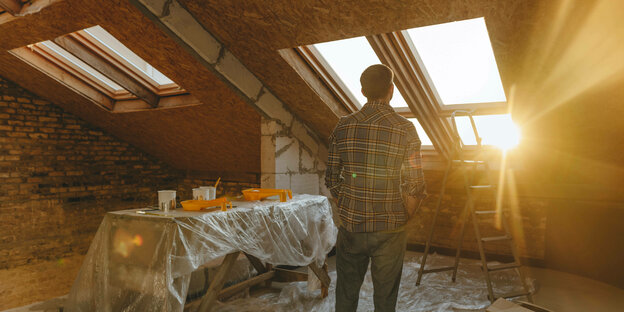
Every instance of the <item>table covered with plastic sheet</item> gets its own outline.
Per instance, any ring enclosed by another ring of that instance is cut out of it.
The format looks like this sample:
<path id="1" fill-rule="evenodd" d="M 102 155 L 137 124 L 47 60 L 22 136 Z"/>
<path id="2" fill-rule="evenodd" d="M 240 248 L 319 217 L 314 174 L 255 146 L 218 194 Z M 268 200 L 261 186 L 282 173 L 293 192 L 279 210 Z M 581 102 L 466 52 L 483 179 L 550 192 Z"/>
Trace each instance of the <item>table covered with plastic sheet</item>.
<path id="1" fill-rule="evenodd" d="M 191 273 L 203 264 L 237 251 L 242 251 L 267 263 L 302 266 L 315 262 L 321 266 L 327 254 L 335 244 L 337 230 L 332 220 L 331 205 L 326 197 L 314 195 L 295 195 L 292 200 L 281 202 L 274 200 L 243 202 L 232 202 L 236 207 L 227 211 L 205 212 L 193 212 L 180 209 L 168 212 L 155 211 L 151 214 L 137 214 L 138 209 L 110 212 L 106 214 L 93 240 L 66 302 L 65 311 L 183 311 Z"/>

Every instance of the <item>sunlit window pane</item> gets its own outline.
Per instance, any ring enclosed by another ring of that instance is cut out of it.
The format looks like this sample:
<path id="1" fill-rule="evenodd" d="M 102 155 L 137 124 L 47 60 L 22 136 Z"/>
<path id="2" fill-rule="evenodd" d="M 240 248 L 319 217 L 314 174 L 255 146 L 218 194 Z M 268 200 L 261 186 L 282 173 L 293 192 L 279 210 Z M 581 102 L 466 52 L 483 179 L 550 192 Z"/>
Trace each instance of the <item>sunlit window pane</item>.
<path id="1" fill-rule="evenodd" d="M 122 43 L 100 26 L 95 26 L 84 30 L 86 32 L 101 43 L 120 56 L 138 70 L 142 72 L 155 81 L 159 85 L 164 85 L 171 84 L 174 82 L 157 70 L 122 44 Z"/>
<path id="2" fill-rule="evenodd" d="M 57 45 L 51 41 L 43 41 L 45 42 L 37 43 L 44 46 L 51 50 L 67 64 L 72 64 L 80 68 L 89 75 L 93 79 L 98 81 L 102 84 L 107 86 L 112 89 L 116 91 L 123 91 L 124 89 L 120 86 L 93 68 L 62 48 Z"/>
<path id="3" fill-rule="evenodd" d="M 519 143 L 520 137 L 520 130 L 513 122 L 509 114 L 504 114 L 500 115 L 495 115 L 473 116 L 479 134 L 482 138 L 482 144 L 496 146 L 502 149 L 508 149 L 514 147 Z M 476 145 L 476 141 L 470 121 L 468 117 L 463 116 L 456 118 L 457 127 L 460 137 L 465 145 Z"/>
<path id="4" fill-rule="evenodd" d="M 506 100 L 484 18 L 477 18 L 468 20 L 415 28 L 407 31 L 419 55 L 422 60 L 438 94 L 445 105 L 493 102 L 502 102 Z"/>
<path id="5" fill-rule="evenodd" d="M 360 76 L 365 69 L 372 65 L 381 63 L 377 56 L 365 37 L 354 38 L 341 40 L 317 44 L 314 45 L 342 81 L 359 102 L 361 106 L 366 103 L 366 99 L 361 92 Z M 407 107 L 406 102 L 396 88 L 390 105 L 393 107 Z"/>
<path id="6" fill-rule="evenodd" d="M 416 118 L 407 118 L 415 125 L 417 133 L 421 141 L 421 145 L 433 145 L 423 128 L 420 124 Z"/>

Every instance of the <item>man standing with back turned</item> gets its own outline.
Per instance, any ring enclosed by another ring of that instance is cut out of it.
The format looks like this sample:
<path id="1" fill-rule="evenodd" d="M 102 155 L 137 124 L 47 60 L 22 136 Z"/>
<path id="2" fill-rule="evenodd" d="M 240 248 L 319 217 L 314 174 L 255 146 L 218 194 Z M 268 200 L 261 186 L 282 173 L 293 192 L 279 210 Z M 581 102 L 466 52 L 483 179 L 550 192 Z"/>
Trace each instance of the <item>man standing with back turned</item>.
<path id="1" fill-rule="evenodd" d="M 374 293 L 375 311 L 395 311 L 406 245 L 405 225 L 426 196 L 420 151 L 421 142 L 412 123 L 395 112 L 389 103 L 394 91 L 393 78 L 394 74 L 389 67 L 379 64 L 368 67 L 361 75 L 362 92 L 368 101 L 360 111 L 341 118 L 330 137 L 329 153 L 326 175 L 326 185 L 337 202 L 341 223 L 336 244 L 337 252 L 336 265 L 337 269 L 336 312 L 356 311 L 359 298 L 359 293 L 370 259 Z"/>

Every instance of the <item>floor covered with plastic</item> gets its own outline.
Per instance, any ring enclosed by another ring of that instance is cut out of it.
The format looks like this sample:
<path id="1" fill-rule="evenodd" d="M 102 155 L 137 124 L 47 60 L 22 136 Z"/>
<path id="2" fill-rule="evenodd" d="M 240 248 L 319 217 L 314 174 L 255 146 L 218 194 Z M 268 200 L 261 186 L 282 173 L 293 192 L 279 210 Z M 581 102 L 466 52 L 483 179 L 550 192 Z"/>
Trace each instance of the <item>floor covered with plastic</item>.
<path id="1" fill-rule="evenodd" d="M 423 275 L 423 280 L 420 286 L 415 286 L 421 256 L 408 253 L 405 259 L 397 305 L 397 311 L 437 311 L 480 310 L 490 305 L 487 295 L 486 284 L 478 261 L 462 259 L 460 263 L 456 282 L 451 282 L 451 271 Z M 263 294 L 221 303 L 217 311 L 290 311 L 334 311 L 336 274 L 334 265 L 330 263 L 329 268 L 332 281 L 327 299 L 320 299 L 320 290 L 308 292 L 307 282 L 300 282 L 284 284 L 280 292 Z M 521 283 L 515 271 L 511 270 L 491 273 L 493 285 L 495 293 L 506 293 L 522 289 Z M 369 269 L 360 292 L 358 311 L 374 311 L 372 281 Z M 434 254 L 429 256 L 427 268 L 453 265 L 454 258 Z M 529 279 L 529 284 L 533 293 L 535 286 L 534 281 Z"/>

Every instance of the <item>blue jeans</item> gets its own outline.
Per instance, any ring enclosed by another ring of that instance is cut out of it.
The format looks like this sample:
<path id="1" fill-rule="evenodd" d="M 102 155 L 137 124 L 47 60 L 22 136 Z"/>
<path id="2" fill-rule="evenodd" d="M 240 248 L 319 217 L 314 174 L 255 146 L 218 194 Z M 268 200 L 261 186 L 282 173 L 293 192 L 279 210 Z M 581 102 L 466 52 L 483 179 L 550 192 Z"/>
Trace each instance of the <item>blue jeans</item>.
<path id="1" fill-rule="evenodd" d="M 336 312 L 356 312 L 359 298 L 359 292 L 370 261 L 371 261 L 371 272 L 374 290 L 374 303 L 376 312 L 395 311 L 398 292 L 401 276 L 406 245 L 406 235 L 405 231 L 389 233 L 380 232 L 360 233 L 351 233 L 340 227 L 338 235 L 336 265 L 337 275 L 336 298 Z"/>

